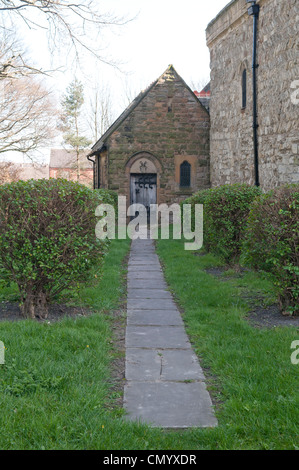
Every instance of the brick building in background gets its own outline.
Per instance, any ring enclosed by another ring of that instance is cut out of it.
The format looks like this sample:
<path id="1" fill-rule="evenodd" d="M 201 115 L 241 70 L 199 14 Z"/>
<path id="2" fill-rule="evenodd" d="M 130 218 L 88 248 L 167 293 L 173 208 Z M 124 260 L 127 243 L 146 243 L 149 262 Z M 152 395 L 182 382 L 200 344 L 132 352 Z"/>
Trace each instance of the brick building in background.
<path id="1" fill-rule="evenodd" d="M 50 178 L 64 178 L 68 180 L 74 181 L 78 181 L 78 168 L 76 155 L 74 151 L 63 149 L 51 149 L 50 157 L 49 170 L 49 174 Z M 80 155 L 79 162 L 79 182 L 87 186 L 92 187 L 93 185 L 93 167 L 91 162 L 86 158 L 88 151 L 82 151 Z"/>
<path id="2" fill-rule="evenodd" d="M 200 92 L 196 91 L 194 91 L 194 93 L 200 101 L 205 107 L 209 112 L 210 100 L 210 83 L 208 83 Z"/>
<path id="3" fill-rule="evenodd" d="M 0 184 L 8 183 L 19 180 L 40 179 L 49 179 L 49 164 L 27 163 L 16 163 L 8 161 L 2 161 L 0 164 Z"/>
<path id="4" fill-rule="evenodd" d="M 261 187 L 266 190 L 287 183 L 299 182 L 299 20 L 299 0 L 258 0 L 256 6 L 260 8 L 257 24 L 257 60 L 256 64 L 257 86 L 257 130 L 259 179 Z M 254 185 L 255 177 L 253 127 L 253 92 L 252 88 L 253 30 L 253 17 L 248 14 L 249 3 L 244 0 L 232 0 L 208 26 L 206 32 L 208 46 L 210 50 L 211 84 L 210 116 L 211 122 L 210 149 L 211 182 L 214 187 L 222 184 L 243 182 Z"/>
<path id="5" fill-rule="evenodd" d="M 152 203 L 171 203 L 183 200 L 198 189 L 208 188 L 210 183 L 209 170 L 209 115 L 206 109 L 182 78 L 178 75 L 173 66 L 169 66 L 165 72 L 133 101 L 93 147 L 88 158 L 94 162 L 94 188 L 102 187 L 116 190 L 120 195 L 127 196 L 127 203 L 141 203 L 148 207 Z"/>

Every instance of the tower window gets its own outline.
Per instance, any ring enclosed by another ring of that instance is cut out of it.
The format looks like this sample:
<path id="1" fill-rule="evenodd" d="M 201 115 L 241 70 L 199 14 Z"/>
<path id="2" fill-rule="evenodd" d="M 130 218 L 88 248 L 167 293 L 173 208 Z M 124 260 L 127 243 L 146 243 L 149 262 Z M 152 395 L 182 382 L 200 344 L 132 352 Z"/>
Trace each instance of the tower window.
<path id="1" fill-rule="evenodd" d="M 242 109 L 245 109 L 247 104 L 247 71 L 245 68 L 242 73 Z"/>
<path id="2" fill-rule="evenodd" d="M 186 161 L 184 161 L 180 166 L 180 186 L 183 187 L 190 187 L 191 183 L 191 165 Z"/>

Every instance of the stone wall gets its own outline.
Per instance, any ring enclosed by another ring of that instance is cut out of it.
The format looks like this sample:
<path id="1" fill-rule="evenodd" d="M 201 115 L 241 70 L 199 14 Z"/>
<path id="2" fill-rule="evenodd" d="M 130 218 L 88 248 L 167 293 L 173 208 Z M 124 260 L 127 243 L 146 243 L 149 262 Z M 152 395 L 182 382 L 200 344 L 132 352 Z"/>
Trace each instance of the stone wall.
<path id="1" fill-rule="evenodd" d="M 192 91 L 187 86 L 171 66 L 145 94 L 135 108 L 127 113 L 126 117 L 105 141 L 105 150 L 101 155 L 101 186 L 116 190 L 119 194 L 129 196 L 130 188 L 130 168 L 137 160 L 139 156 L 153 164 L 157 171 L 157 202 L 170 204 L 184 199 L 196 190 L 209 187 L 209 115 Z M 178 173 L 178 167 L 185 159 L 191 164 L 191 187 L 186 189 L 180 188 Z"/>
<path id="2" fill-rule="evenodd" d="M 299 182 L 299 4 L 298 0 L 259 0 L 260 10 L 258 38 L 258 119 L 260 184 L 265 190 L 286 183 Z M 207 43 L 210 50 L 211 64 L 211 91 L 210 114 L 211 119 L 210 146 L 211 182 L 213 186 L 229 183 L 242 182 L 252 184 L 254 180 L 253 134 L 252 125 L 252 65 L 253 19 L 246 13 L 249 6 L 245 0 L 232 0 L 207 27 Z M 242 110 L 242 71 L 247 68 L 247 106 Z"/>

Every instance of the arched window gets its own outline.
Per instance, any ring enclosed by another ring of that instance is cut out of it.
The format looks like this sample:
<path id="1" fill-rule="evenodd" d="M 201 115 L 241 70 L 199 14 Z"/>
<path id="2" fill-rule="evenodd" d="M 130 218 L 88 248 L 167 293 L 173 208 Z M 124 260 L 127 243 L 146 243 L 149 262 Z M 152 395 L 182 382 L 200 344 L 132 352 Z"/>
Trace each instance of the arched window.
<path id="1" fill-rule="evenodd" d="M 245 109 L 247 104 L 247 72 L 246 68 L 245 68 L 242 73 L 242 109 Z"/>
<path id="2" fill-rule="evenodd" d="M 186 161 L 184 161 L 180 166 L 180 186 L 183 187 L 190 187 L 191 183 L 191 165 Z"/>

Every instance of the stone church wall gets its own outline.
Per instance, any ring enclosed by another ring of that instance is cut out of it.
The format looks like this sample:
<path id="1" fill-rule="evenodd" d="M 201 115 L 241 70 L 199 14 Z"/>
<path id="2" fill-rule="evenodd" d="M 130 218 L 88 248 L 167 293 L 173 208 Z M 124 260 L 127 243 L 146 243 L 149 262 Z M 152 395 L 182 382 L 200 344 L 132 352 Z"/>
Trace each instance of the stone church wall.
<path id="1" fill-rule="evenodd" d="M 193 93 L 186 86 L 174 70 L 170 67 L 166 73 L 162 75 L 154 87 L 149 90 L 139 104 L 132 110 L 121 124 L 110 136 L 106 142 L 107 152 L 102 158 L 102 187 L 108 187 L 115 190 L 120 194 L 130 196 L 130 172 L 134 171 L 130 168 L 139 157 L 147 160 L 147 166 L 151 160 L 157 170 L 157 202 L 170 204 L 184 199 L 197 190 L 209 187 L 209 115 Z M 191 166 L 191 188 L 181 188 L 178 169 L 181 163 L 186 160 Z"/>
<path id="2" fill-rule="evenodd" d="M 258 25 L 258 103 L 259 167 L 261 188 L 267 189 L 287 183 L 299 182 L 299 0 L 259 0 L 260 14 Z M 252 184 L 254 180 L 254 169 L 252 115 L 252 66 L 253 20 L 247 13 L 249 5 L 245 0 L 232 0 L 208 26 L 206 32 L 211 61 L 211 91 L 210 114 L 211 121 L 210 146 L 211 182 L 214 187 L 221 184 L 241 182 Z M 242 73 L 245 67 L 247 71 L 247 107 L 242 110 Z"/>

